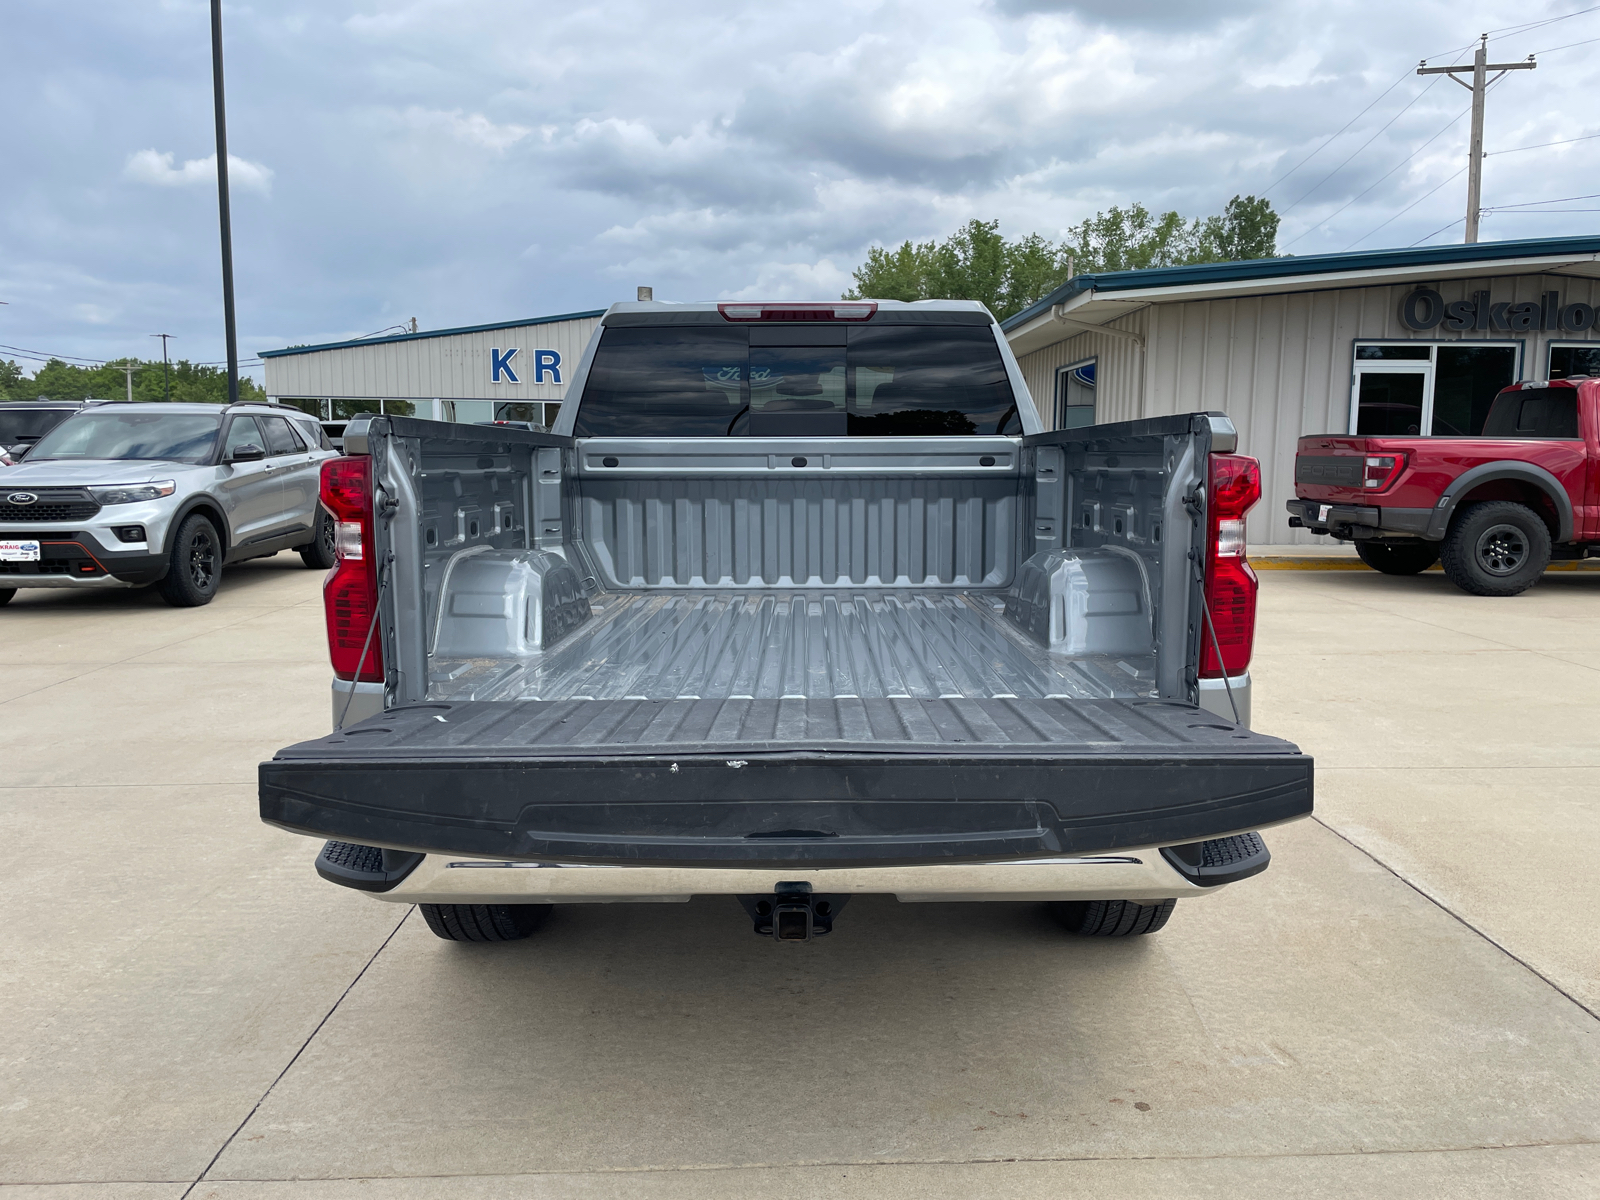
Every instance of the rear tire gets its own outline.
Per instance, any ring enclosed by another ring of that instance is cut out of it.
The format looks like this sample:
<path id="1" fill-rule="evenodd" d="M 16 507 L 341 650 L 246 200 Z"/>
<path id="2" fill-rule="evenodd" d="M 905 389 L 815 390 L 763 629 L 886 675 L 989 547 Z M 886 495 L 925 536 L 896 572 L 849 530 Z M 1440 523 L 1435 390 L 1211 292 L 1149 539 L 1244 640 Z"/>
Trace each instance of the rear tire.
<path id="1" fill-rule="evenodd" d="M 208 604 L 215 596 L 220 580 L 223 558 L 221 538 L 212 523 L 205 517 L 195 512 L 183 520 L 174 536 L 167 574 L 159 584 L 161 594 L 168 604 L 177 607 L 193 607 Z"/>
<path id="2" fill-rule="evenodd" d="M 0 606 L 7 604 L 15 595 L 17 589 L 11 588 L 0 588 Z"/>
<path id="3" fill-rule="evenodd" d="M 1518 594 L 1536 584 L 1551 559 L 1551 537 L 1547 526 L 1535 511 L 1524 505 L 1503 500 L 1470 504 L 1457 515 L 1441 547 L 1441 560 L 1445 574 L 1459 588 L 1473 595 L 1506 597 Z"/>
<path id="4" fill-rule="evenodd" d="M 330 569 L 336 561 L 334 546 L 335 525 L 330 515 L 319 505 L 316 511 L 313 540 L 305 545 L 297 548 L 304 564 L 309 568 L 324 570 Z"/>
<path id="5" fill-rule="evenodd" d="M 1175 907 L 1176 899 L 1170 898 L 1147 904 L 1121 900 L 1101 901 L 1057 902 L 1050 905 L 1052 912 L 1069 932 L 1082 936 L 1113 937 L 1137 936 L 1156 932 L 1166 924 Z"/>
<path id="6" fill-rule="evenodd" d="M 1422 541 L 1388 543 L 1357 541 L 1355 545 L 1358 556 L 1369 567 L 1386 575 L 1405 576 L 1417 574 L 1429 568 L 1439 559 L 1440 551 L 1437 543 Z"/>
<path id="7" fill-rule="evenodd" d="M 420 904 L 420 908 L 431 931 L 441 939 L 459 942 L 503 942 L 525 939 L 541 925 L 554 906 L 548 904 L 514 905 Z"/>

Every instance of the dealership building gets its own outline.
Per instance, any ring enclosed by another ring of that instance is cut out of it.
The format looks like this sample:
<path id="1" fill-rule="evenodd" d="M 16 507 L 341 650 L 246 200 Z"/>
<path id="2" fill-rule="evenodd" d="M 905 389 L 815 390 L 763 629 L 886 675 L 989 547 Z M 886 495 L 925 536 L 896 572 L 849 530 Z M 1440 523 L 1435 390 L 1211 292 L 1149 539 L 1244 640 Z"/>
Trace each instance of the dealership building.
<path id="1" fill-rule="evenodd" d="M 564 395 L 569 372 L 576 366 L 604 310 L 596 310 L 527 319 L 262 351 L 267 396 L 319 416 L 336 436 L 346 421 L 360 413 L 385 413 L 459 422 L 517 420 L 548 428 Z"/>
<path id="2" fill-rule="evenodd" d="M 1200 410 L 1223 410 L 1238 428 L 1240 449 L 1263 462 L 1263 501 L 1250 517 L 1247 535 L 1252 544 L 1324 541 L 1288 526 L 1284 502 L 1293 496 L 1293 463 L 1297 438 L 1325 433 L 1477 434 L 1494 394 L 1508 382 L 1600 373 L 1596 307 L 1600 305 L 1600 236 L 1459 245 L 1258 260 L 1077 276 L 1003 325 L 1046 426 L 1069 427 Z"/>
<path id="3" fill-rule="evenodd" d="M 1329 433 L 1476 434 L 1495 393 L 1510 381 L 1600 374 L 1600 236 L 1487 243 L 1245 261 L 1077 276 L 1003 325 L 1047 428 L 1072 427 L 1198 410 L 1226 411 L 1239 431 L 1239 448 L 1262 461 L 1264 498 L 1249 520 L 1251 543 L 1307 542 L 1313 535 L 1289 528 L 1283 502 L 1292 496 L 1295 443 L 1300 436 Z M 267 395 L 314 413 L 335 428 L 359 412 L 386 412 L 457 421 L 524 420 L 547 428 L 602 311 L 264 351 Z"/>

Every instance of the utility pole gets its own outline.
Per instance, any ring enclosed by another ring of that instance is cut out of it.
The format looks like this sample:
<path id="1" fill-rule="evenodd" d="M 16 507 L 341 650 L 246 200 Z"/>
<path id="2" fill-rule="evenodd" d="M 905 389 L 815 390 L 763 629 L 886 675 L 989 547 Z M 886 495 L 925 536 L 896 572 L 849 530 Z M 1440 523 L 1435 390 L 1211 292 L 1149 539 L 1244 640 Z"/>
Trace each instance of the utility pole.
<path id="1" fill-rule="evenodd" d="M 164 400 L 170 403 L 170 384 L 169 373 L 168 340 L 175 336 L 166 333 L 150 334 L 150 336 L 162 338 L 163 344 L 163 370 Z"/>
<path id="2" fill-rule="evenodd" d="M 221 13 L 221 0 L 210 0 L 216 146 L 226 348 L 228 367 L 228 401 L 235 404 L 239 398 L 238 359 L 236 342 L 228 162 L 226 134 Z"/>
<path id="3" fill-rule="evenodd" d="M 1482 34 L 1471 66 L 1428 67 L 1424 59 L 1419 66 L 1417 74 L 1446 74 L 1455 82 L 1471 91 L 1473 96 L 1468 179 L 1468 194 L 1464 242 L 1470 244 L 1477 243 L 1481 210 L 1481 183 L 1483 152 L 1483 127 L 1486 87 L 1511 70 L 1534 69 L 1538 66 L 1531 54 L 1526 62 L 1495 64 L 1487 63 L 1487 34 Z M 1456 75 L 1471 71 L 1474 81 L 1469 85 Z M 1489 71 L 1499 72 L 1492 80 L 1486 77 Z"/>
<path id="4" fill-rule="evenodd" d="M 121 370 L 125 373 L 126 383 L 126 395 L 127 401 L 131 403 L 133 399 L 132 380 L 132 374 L 143 368 L 136 364 L 118 364 L 115 368 Z"/>

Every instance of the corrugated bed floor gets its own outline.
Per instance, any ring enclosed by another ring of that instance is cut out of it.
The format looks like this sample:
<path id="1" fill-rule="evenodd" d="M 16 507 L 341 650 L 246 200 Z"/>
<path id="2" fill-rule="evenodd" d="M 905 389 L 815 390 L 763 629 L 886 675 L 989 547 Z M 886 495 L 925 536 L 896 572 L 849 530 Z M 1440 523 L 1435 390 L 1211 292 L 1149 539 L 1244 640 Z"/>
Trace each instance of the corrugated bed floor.
<path id="1" fill-rule="evenodd" d="M 599 598 L 594 618 L 535 660 L 434 661 L 430 698 L 442 700 L 696 699 L 1009 698 L 1112 699 L 1153 695 L 1154 657 L 1069 659 L 1049 653 L 1004 619 L 1000 594 L 951 592 L 695 593 L 615 593 Z"/>

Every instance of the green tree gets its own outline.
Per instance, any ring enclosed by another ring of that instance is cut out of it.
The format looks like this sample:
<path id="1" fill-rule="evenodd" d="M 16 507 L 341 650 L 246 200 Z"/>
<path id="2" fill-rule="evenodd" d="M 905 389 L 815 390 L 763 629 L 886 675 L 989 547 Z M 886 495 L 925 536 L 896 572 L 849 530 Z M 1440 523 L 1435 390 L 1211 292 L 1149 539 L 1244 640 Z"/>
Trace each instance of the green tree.
<path id="1" fill-rule="evenodd" d="M 21 367 L 13 360 L 0 360 L 0 400 L 13 400 L 35 398 L 27 394 L 29 382 Z"/>
<path id="2" fill-rule="evenodd" d="M 1276 257 L 1276 239 L 1280 218 L 1272 209 L 1270 201 L 1252 196 L 1236 196 L 1227 205 L 1224 215 L 1206 218 L 1200 233 L 1202 257 L 1194 261 L 1232 261 Z"/>
<path id="3" fill-rule="evenodd" d="M 15 370 L 15 382 L 4 366 L 0 368 L 0 395 L 7 399 L 52 399 L 56 400 L 123 399 L 128 395 L 124 364 L 138 367 L 133 377 L 133 399 L 138 402 L 159 402 L 165 398 L 162 361 L 129 358 L 93 367 L 71 365 L 53 358 L 29 378 Z M 227 403 L 227 374 L 225 368 L 195 364 L 182 359 L 170 364 L 170 397 L 173 402 Z M 265 400 L 265 392 L 252 380 L 240 376 L 240 399 Z"/>
<path id="4" fill-rule="evenodd" d="M 1057 244 L 1034 232 L 1009 243 L 999 233 L 999 221 L 972 220 L 943 242 L 903 243 L 894 250 L 871 246 L 865 263 L 853 273 L 855 283 L 844 299 L 876 298 L 909 301 L 942 297 L 983 301 L 1001 321 L 1023 310 L 1059 286 L 1071 275 L 1274 256 L 1278 218 L 1265 198 L 1234 196 L 1222 214 L 1189 221 L 1173 210 L 1156 216 L 1138 202 L 1126 208 L 1115 206 L 1068 228 L 1068 238 Z"/>

